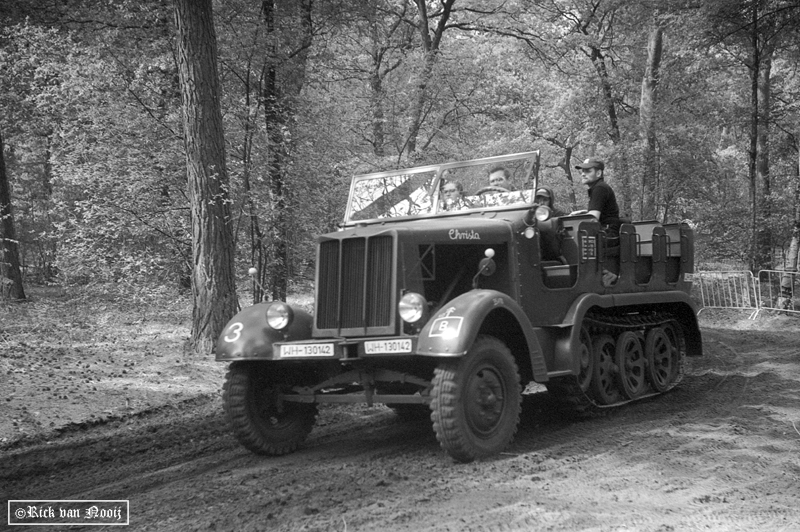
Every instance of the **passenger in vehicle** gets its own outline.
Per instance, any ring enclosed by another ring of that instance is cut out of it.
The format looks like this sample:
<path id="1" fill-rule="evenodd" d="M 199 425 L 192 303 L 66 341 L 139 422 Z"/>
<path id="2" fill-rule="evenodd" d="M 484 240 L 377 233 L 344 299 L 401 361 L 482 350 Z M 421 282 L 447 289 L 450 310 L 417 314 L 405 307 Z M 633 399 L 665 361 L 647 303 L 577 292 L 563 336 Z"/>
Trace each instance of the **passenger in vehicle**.
<path id="1" fill-rule="evenodd" d="M 504 166 L 495 166 L 489 169 L 488 174 L 489 185 L 501 188 L 507 191 L 513 191 L 517 189 L 511 182 L 511 174 Z"/>
<path id="2" fill-rule="evenodd" d="M 574 167 L 581 170 L 581 181 L 587 188 L 589 201 L 587 210 L 576 211 L 571 214 L 589 213 L 598 220 L 606 235 L 606 246 L 604 255 L 613 259 L 607 263 L 614 271 L 603 269 L 603 284 L 608 287 L 616 283 L 619 270 L 619 231 L 621 224 L 619 209 L 613 189 L 604 180 L 604 164 L 602 160 L 595 158 L 588 158 L 582 163 Z"/>
<path id="3" fill-rule="evenodd" d="M 571 214 L 580 214 L 589 213 L 596 217 L 609 237 L 618 237 L 621 223 L 619 209 L 614 191 L 604 180 L 604 164 L 602 160 L 595 158 L 588 158 L 582 163 L 574 167 L 582 171 L 581 181 L 587 188 L 589 200 L 587 209 L 572 212 Z"/>
<path id="4" fill-rule="evenodd" d="M 553 217 L 557 217 L 564 216 L 566 213 L 555 207 L 555 200 L 553 191 L 547 187 L 540 187 L 536 190 L 535 199 L 535 203 L 539 205 L 545 205 L 551 209 Z"/>
<path id="5" fill-rule="evenodd" d="M 471 203 L 464 197 L 463 185 L 458 180 L 449 180 L 442 186 L 441 193 L 441 199 L 442 209 L 447 210 L 459 210 L 472 207 Z"/>

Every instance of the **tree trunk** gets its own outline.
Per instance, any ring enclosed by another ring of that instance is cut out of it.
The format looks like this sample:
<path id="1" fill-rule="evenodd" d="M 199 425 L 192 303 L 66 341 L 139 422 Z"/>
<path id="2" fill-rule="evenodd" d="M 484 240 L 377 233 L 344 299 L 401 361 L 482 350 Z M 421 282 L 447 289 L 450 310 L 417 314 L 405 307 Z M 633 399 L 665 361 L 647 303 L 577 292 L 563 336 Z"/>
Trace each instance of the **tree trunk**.
<path id="1" fill-rule="evenodd" d="M 183 124 L 186 155 L 188 186 L 192 218 L 193 264 L 192 286 L 194 305 L 190 348 L 196 354 L 212 353 L 216 340 L 227 322 L 237 310 L 238 305 L 235 288 L 234 263 L 234 250 L 228 194 L 229 184 L 226 166 L 224 140 L 219 96 L 220 92 L 217 67 L 216 44 L 211 0 L 174 0 L 177 35 L 177 58 L 183 106 Z"/>
<path id="2" fill-rule="evenodd" d="M 565 150 L 564 159 L 564 164 L 563 168 L 565 172 L 566 178 L 569 184 L 569 199 L 571 207 L 570 211 L 578 210 L 577 204 L 577 200 L 575 192 L 573 174 L 572 176 L 573 167 L 571 162 L 574 146 L 569 139 L 564 149 Z"/>
<path id="3" fill-rule="evenodd" d="M 422 69 L 418 77 L 415 95 L 411 105 L 405 151 L 410 158 L 417 149 L 417 140 L 422 123 L 423 109 L 427 96 L 427 87 L 432 76 L 442 37 L 446 27 L 455 0 L 442 0 L 441 6 L 442 10 L 437 26 L 431 37 L 430 23 L 426 0 L 414 0 L 417 6 L 420 20 L 418 28 L 424 54 L 424 60 Z"/>
<path id="4" fill-rule="evenodd" d="M 795 147 L 797 151 L 798 160 L 794 168 L 795 192 L 794 197 L 794 219 L 790 244 L 783 267 L 786 272 L 796 273 L 798 270 L 798 251 L 800 247 L 800 146 L 795 140 Z M 794 310 L 794 303 L 791 298 L 793 294 L 793 285 L 795 281 L 795 275 L 785 274 L 781 278 L 781 298 L 778 307 L 788 310 Z"/>
<path id="5" fill-rule="evenodd" d="M 12 208 L 10 185 L 4 158 L 4 141 L 0 132 L 0 297 L 7 297 L 11 299 L 22 300 L 26 299 L 24 291 L 22 274 L 20 266 L 19 243 L 16 237 Z"/>
<path id="6" fill-rule="evenodd" d="M 657 215 L 657 164 L 655 118 L 655 111 L 660 65 L 662 53 L 662 40 L 663 30 L 659 26 L 650 33 L 648 44 L 648 59 L 645 73 L 642 82 L 640 106 L 640 123 L 642 134 L 644 138 L 644 150 L 641 189 L 640 219 L 645 220 L 655 219 Z"/>
<path id="7" fill-rule="evenodd" d="M 373 146 L 373 152 L 376 157 L 383 157 L 385 154 L 385 139 L 384 128 L 385 118 L 383 106 L 383 97 L 382 80 L 380 74 L 380 65 L 375 65 L 370 79 L 371 99 Z"/>
<path id="8" fill-rule="evenodd" d="M 765 41 L 761 54 L 758 75 L 759 123 L 757 135 L 756 174 L 757 182 L 761 184 L 760 224 L 758 237 L 759 251 L 757 262 L 759 269 L 772 269 L 772 250 L 773 246 L 771 225 L 772 209 L 770 174 L 770 161 L 769 140 L 771 101 L 771 68 L 775 42 L 774 37 Z"/>
<path id="9" fill-rule="evenodd" d="M 368 18 L 372 48 L 371 52 L 372 70 L 370 73 L 370 90 L 372 121 L 372 136 L 373 152 L 375 156 L 382 157 L 385 155 L 385 137 L 384 128 L 385 118 L 383 106 L 383 94 L 381 70 L 381 66 L 383 55 L 379 42 L 378 29 L 378 11 L 376 5 L 370 4 L 369 9 Z"/>
<path id="10" fill-rule="evenodd" d="M 628 215 L 631 211 L 632 200 L 630 192 L 630 179 L 628 173 L 627 155 L 625 151 L 625 147 L 622 143 L 622 137 L 611 83 L 606 65 L 604 56 L 599 48 L 591 46 L 589 56 L 598 76 L 609 122 L 608 134 L 617 151 L 617 174 L 613 177 L 616 181 L 615 188 L 621 215 Z"/>
<path id="11" fill-rule="evenodd" d="M 244 119 L 244 132 L 242 162 L 242 183 L 245 200 L 245 206 L 247 219 L 249 223 L 248 229 L 250 248 L 250 266 L 256 268 L 257 275 L 265 271 L 266 253 L 264 247 L 264 236 L 260 224 L 255 196 L 252 188 L 251 179 L 253 164 L 252 149 L 255 132 L 255 125 L 251 120 L 250 108 L 252 104 L 252 94 L 255 90 L 251 82 L 251 65 L 248 64 L 247 75 L 244 88 L 245 94 L 245 107 L 248 111 Z M 254 304 L 263 300 L 264 294 L 263 285 L 257 276 L 252 278 L 252 295 Z"/>
<path id="12" fill-rule="evenodd" d="M 270 151 L 270 163 L 267 171 L 270 188 L 272 213 L 270 232 L 271 258 L 262 272 L 262 278 L 270 289 L 272 299 L 286 301 L 289 277 L 291 218 L 290 214 L 291 192 L 287 182 L 287 170 L 291 163 L 290 157 L 292 137 L 286 134 L 292 127 L 292 119 L 297 105 L 296 101 L 304 84 L 306 63 L 312 38 L 312 22 L 311 18 L 312 0 L 293 2 L 289 0 L 262 0 L 262 10 L 265 24 L 272 47 L 266 62 L 262 97 L 265 111 L 265 121 Z M 277 23 L 278 14 L 297 21 L 291 33 L 280 33 Z M 282 56 L 278 48 L 292 48 L 291 56 Z"/>
<path id="13" fill-rule="evenodd" d="M 561 210 L 573 211 L 578 210 L 576 194 L 575 195 L 574 181 L 572 172 L 573 168 L 571 161 L 574 149 L 577 144 L 572 137 L 568 137 L 564 142 L 554 137 L 544 137 L 547 141 L 564 150 L 564 157 L 556 166 L 562 169 L 569 184 L 569 200 L 570 208 Z"/>
<path id="14" fill-rule="evenodd" d="M 758 249 L 758 233 L 757 216 L 758 212 L 756 166 L 759 118 L 759 106 L 758 93 L 760 62 L 758 27 L 758 11 L 757 2 L 753 2 L 752 12 L 752 27 L 751 40 L 753 57 L 750 70 L 751 78 L 751 112 L 749 162 L 748 168 L 751 208 L 751 239 L 750 266 L 751 270 L 756 271 L 761 268 L 756 257 Z"/>

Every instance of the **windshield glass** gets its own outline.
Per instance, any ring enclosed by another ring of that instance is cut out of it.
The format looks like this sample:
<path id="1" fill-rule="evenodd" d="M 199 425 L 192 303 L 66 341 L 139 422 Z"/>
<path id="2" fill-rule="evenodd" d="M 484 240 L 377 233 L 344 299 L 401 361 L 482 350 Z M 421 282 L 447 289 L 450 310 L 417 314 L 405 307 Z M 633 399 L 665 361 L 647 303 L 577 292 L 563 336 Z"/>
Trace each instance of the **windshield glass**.
<path id="1" fill-rule="evenodd" d="M 538 161 L 538 151 L 518 154 L 357 176 L 353 179 L 346 214 L 345 222 L 423 215 L 459 211 L 468 211 L 517 206 L 533 203 L 534 169 Z"/>

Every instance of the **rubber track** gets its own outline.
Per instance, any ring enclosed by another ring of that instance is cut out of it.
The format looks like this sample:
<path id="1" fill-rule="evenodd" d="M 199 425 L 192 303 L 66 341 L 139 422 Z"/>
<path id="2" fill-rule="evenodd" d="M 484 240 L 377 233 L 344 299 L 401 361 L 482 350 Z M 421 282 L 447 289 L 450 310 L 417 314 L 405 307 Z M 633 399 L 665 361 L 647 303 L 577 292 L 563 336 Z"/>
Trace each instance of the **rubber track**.
<path id="1" fill-rule="evenodd" d="M 547 388 L 562 404 L 579 413 L 590 413 L 612 408 L 654 397 L 670 391 L 682 381 L 684 374 L 684 365 L 686 352 L 680 325 L 671 314 L 664 313 L 653 313 L 622 316 L 587 314 L 583 322 L 589 329 L 590 335 L 593 339 L 602 334 L 609 334 L 616 338 L 620 334 L 625 331 L 639 331 L 662 325 L 672 325 L 678 337 L 680 355 L 678 363 L 678 374 L 667 390 L 663 392 L 653 392 L 634 399 L 623 400 L 609 405 L 598 404 L 591 396 L 581 390 L 576 376 L 563 377 L 555 379 L 547 384 Z"/>

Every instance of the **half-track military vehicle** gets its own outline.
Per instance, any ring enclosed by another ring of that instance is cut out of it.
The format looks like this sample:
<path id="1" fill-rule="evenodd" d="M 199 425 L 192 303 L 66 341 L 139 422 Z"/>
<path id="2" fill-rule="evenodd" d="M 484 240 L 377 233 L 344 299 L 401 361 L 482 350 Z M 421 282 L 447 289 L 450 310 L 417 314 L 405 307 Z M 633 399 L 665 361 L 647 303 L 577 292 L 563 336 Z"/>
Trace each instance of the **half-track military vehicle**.
<path id="1" fill-rule="evenodd" d="M 224 408 L 237 438 L 250 451 L 274 456 L 295 451 L 314 427 L 318 403 L 384 403 L 401 413 L 426 412 L 442 448 L 457 461 L 466 462 L 501 452 L 512 441 L 520 421 L 522 393 L 530 383 L 540 383 L 563 404 L 580 411 L 612 407 L 669 391 L 682 379 L 684 356 L 701 356 L 702 348 L 695 307 L 689 296 L 693 271 L 693 232 L 687 224 L 623 223 L 618 238 L 612 238 L 590 214 L 554 217 L 550 207 L 534 203 L 538 179 L 538 152 L 510 155 L 354 176 L 341 230 L 317 237 L 314 314 L 282 301 L 262 302 L 245 308 L 229 321 L 217 341 L 216 360 L 230 363 L 223 390 Z M 509 172 L 511 188 L 489 187 L 487 175 L 499 164 Z M 464 192 L 458 200 L 444 199 L 442 185 L 459 182 Z"/>

